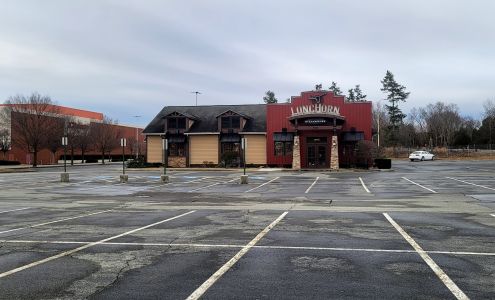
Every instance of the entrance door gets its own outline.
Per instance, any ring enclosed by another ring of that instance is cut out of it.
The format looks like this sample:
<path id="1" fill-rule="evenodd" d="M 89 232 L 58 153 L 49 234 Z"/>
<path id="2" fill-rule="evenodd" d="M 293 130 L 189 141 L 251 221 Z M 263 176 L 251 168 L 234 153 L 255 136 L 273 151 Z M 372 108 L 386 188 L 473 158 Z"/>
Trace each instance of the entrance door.
<path id="1" fill-rule="evenodd" d="M 328 167 L 328 157 L 327 153 L 328 151 L 328 147 L 326 143 L 326 138 L 308 138 L 307 143 L 307 168 L 324 168 Z"/>

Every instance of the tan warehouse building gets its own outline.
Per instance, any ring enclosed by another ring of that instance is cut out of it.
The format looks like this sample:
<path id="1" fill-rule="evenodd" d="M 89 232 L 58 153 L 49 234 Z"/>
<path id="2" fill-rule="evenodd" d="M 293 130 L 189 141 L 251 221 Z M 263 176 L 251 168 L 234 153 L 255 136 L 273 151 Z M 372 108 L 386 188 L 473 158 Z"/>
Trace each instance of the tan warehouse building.
<path id="1" fill-rule="evenodd" d="M 165 137 L 168 142 L 168 165 L 172 167 L 207 166 L 225 165 L 230 166 L 238 166 L 242 165 L 241 144 L 241 138 L 247 138 L 246 165 L 267 165 L 266 146 L 266 104 L 260 104 L 256 105 L 225 105 L 203 106 L 174 106 L 164 107 L 161 111 L 143 131 L 147 142 L 147 161 L 151 163 L 158 162 L 163 162 L 164 153 L 162 144 Z"/>

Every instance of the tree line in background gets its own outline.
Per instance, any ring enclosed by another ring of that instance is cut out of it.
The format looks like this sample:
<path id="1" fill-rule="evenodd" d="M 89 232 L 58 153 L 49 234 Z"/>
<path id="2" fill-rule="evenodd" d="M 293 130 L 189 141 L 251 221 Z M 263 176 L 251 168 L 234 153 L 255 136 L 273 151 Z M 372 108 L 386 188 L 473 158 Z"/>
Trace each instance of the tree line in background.
<path id="1" fill-rule="evenodd" d="M 490 149 L 494 141 L 495 129 L 495 100 L 486 100 L 483 104 L 484 112 L 481 120 L 477 120 L 471 117 L 462 116 L 457 105 L 440 101 L 411 109 L 408 115 L 402 112 L 400 104 L 406 102 L 410 94 L 405 87 L 397 82 L 392 72 L 388 70 L 381 82 L 382 86 L 381 90 L 385 95 L 386 105 L 379 101 L 373 104 L 373 123 L 374 139 L 380 147 L 412 147 L 430 149 L 437 147 L 465 147 L 469 145 L 489 145 Z M 348 89 L 345 100 L 349 102 L 366 101 L 366 96 L 361 89 L 358 83 L 354 88 Z M 263 98 L 265 103 L 278 103 L 275 92 L 268 90 Z M 327 90 L 331 91 L 336 95 L 343 95 L 342 89 L 333 81 Z M 314 91 L 322 90 L 323 84 L 315 84 Z M 286 102 L 291 102 L 289 97 Z"/>
<path id="2" fill-rule="evenodd" d="M 61 114 L 59 107 L 55 105 L 49 97 L 34 93 L 29 96 L 18 95 L 10 98 L 5 102 L 0 115 L 0 150 L 3 154 L 4 160 L 7 152 L 11 149 L 12 145 L 16 145 L 33 154 L 33 167 L 37 164 L 39 151 L 46 148 L 52 153 L 53 159 L 57 161 L 56 155 L 57 151 L 62 150 L 62 137 L 67 137 L 68 143 L 67 148 L 72 165 L 74 161 L 74 156 L 77 151 L 84 162 L 88 152 L 93 151 L 100 154 L 103 162 L 113 149 L 119 146 L 120 138 L 122 134 L 115 121 L 105 116 L 102 122 L 92 122 L 88 124 L 84 124 L 78 121 L 73 117 Z M 128 141 L 129 145 L 134 145 L 137 141 Z M 7 128 L 11 128 L 13 135 Z"/>
<path id="3" fill-rule="evenodd" d="M 359 84 L 358 84 L 353 88 L 349 89 L 345 99 L 349 102 L 355 102 L 366 101 L 367 95 L 363 94 Z M 267 104 L 278 103 L 278 99 L 275 97 L 275 93 L 268 89 L 263 97 L 263 101 Z M 333 92 L 336 95 L 343 96 L 341 89 L 338 86 L 336 82 L 332 81 L 331 85 L 329 86 L 328 90 Z M 323 85 L 324 84 L 320 83 L 315 85 L 314 90 L 317 91 L 323 91 Z M 290 98 L 286 98 L 286 103 L 290 103 Z"/>

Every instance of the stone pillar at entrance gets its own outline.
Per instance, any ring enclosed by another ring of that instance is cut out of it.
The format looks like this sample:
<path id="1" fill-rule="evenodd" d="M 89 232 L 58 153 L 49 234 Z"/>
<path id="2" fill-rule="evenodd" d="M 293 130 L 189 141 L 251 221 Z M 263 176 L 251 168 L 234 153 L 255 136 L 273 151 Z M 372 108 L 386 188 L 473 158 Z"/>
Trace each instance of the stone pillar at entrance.
<path id="1" fill-rule="evenodd" d="M 299 138 L 298 134 L 294 136 L 293 146 L 293 150 L 292 169 L 295 170 L 300 170 L 301 168 L 300 148 Z"/>
<path id="2" fill-rule="evenodd" d="M 333 135 L 332 138 L 331 150 L 330 159 L 330 169 L 333 170 L 339 170 L 339 163 L 338 144 L 338 140 L 336 135 Z"/>

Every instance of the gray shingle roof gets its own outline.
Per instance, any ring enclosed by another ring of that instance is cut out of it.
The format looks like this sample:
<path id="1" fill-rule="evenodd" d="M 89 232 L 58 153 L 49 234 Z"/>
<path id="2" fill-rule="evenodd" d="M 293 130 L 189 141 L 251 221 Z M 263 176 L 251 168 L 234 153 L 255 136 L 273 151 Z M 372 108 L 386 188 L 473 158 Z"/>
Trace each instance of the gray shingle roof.
<path id="1" fill-rule="evenodd" d="M 230 110 L 249 117 L 244 128 L 244 132 L 266 132 L 266 104 L 253 104 L 249 105 L 223 105 L 201 106 L 165 106 L 150 123 L 146 127 L 143 132 L 144 134 L 161 133 L 164 131 L 164 121 L 163 117 L 171 113 L 176 112 L 186 115 L 191 115 L 198 118 L 194 123 L 189 132 L 195 133 L 206 132 L 218 132 L 217 124 L 217 116 L 225 112 Z"/>

